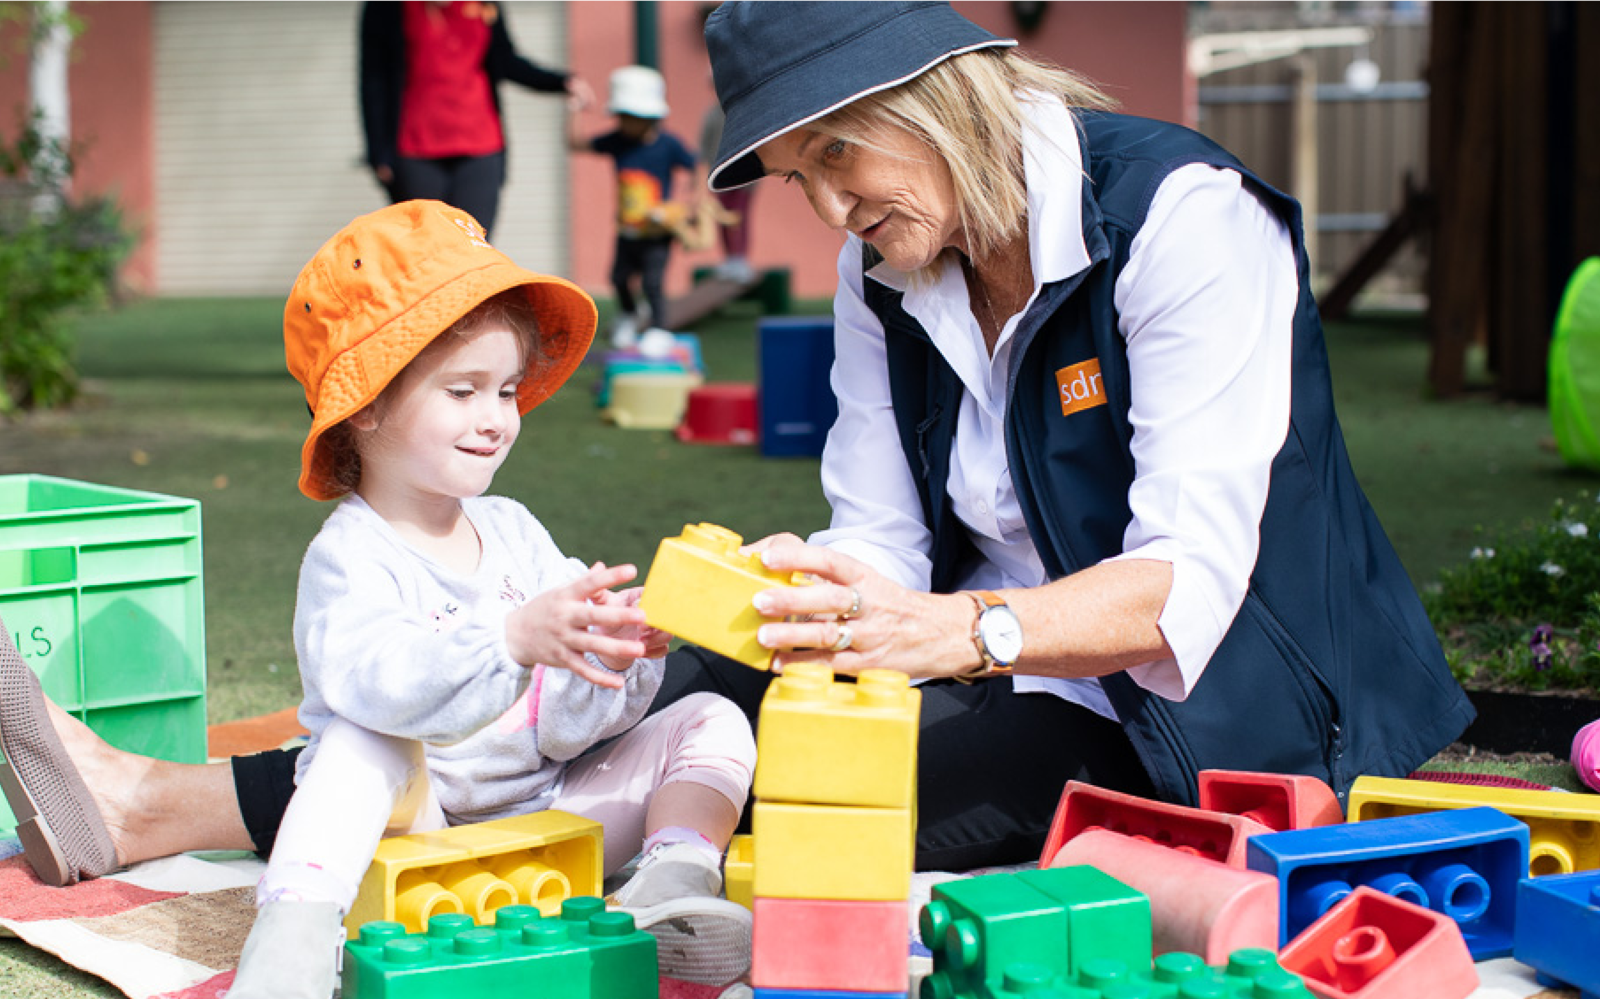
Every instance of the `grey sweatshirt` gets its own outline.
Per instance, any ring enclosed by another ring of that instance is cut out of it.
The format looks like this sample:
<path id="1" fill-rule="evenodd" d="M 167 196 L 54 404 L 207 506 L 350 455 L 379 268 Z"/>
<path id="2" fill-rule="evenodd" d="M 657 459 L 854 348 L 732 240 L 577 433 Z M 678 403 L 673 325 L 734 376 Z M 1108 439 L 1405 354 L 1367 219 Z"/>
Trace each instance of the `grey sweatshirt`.
<path id="1" fill-rule="evenodd" d="M 563 556 L 543 526 L 520 503 L 496 496 L 467 499 L 463 507 L 481 539 L 483 554 L 476 572 L 462 577 L 411 548 L 366 502 L 353 495 L 339 504 L 308 548 L 300 573 L 293 631 L 304 693 L 298 716 L 312 737 L 298 764 L 300 775 L 315 757 L 320 734 L 336 716 L 372 731 L 424 742 L 433 787 L 451 823 L 477 822 L 543 809 L 559 794 L 566 762 L 639 722 L 660 685 L 665 660 L 636 659 L 621 690 L 603 689 L 562 668 L 525 669 L 506 650 L 505 616 L 534 596 L 583 574 L 586 564 Z"/>

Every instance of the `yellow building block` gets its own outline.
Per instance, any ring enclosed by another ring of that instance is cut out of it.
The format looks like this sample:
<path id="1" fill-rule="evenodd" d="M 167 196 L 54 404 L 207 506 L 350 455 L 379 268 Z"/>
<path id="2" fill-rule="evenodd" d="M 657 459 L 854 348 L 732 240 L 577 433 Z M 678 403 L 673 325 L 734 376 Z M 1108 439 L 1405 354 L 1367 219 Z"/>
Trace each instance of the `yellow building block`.
<path id="1" fill-rule="evenodd" d="M 756 611 L 751 600 L 757 592 L 798 583 L 794 575 L 768 571 L 756 556 L 741 556 L 738 551 L 743 539 L 738 534 L 720 526 L 704 523 L 686 526 L 679 537 L 662 540 L 649 570 L 638 606 L 645 611 L 647 624 L 761 670 L 770 667 L 772 652 L 758 644 L 755 631 L 768 620 Z"/>
<path id="2" fill-rule="evenodd" d="M 409 932 L 422 932 L 433 915 L 466 912 L 480 925 L 492 924 L 494 910 L 509 904 L 535 905 L 545 917 L 558 915 L 562 901 L 573 896 L 601 895 L 603 848 L 602 824 L 564 812 L 549 810 L 520 816 L 382 840 L 344 925 L 353 938 L 364 923 L 381 920 L 403 923 Z"/>
<path id="3" fill-rule="evenodd" d="M 911 808 L 879 808 L 757 801 L 753 813 L 754 863 L 753 893 L 758 897 L 886 901 L 909 898 L 914 851 L 915 811 Z"/>
<path id="4" fill-rule="evenodd" d="M 1361 776 L 1353 783 L 1348 800 L 1348 820 L 1353 822 L 1457 808 L 1490 806 L 1527 824 L 1530 832 L 1530 876 L 1572 873 L 1578 871 L 1600 869 L 1600 797 L 1562 792 L 1452 784 L 1445 782 Z"/>
<path id="5" fill-rule="evenodd" d="M 748 908 L 753 909 L 754 838 L 750 835 L 735 835 L 731 840 L 724 863 L 724 884 L 727 899 Z"/>
<path id="6" fill-rule="evenodd" d="M 761 800 L 883 807 L 910 807 L 916 792 L 917 744 L 921 692 L 911 686 L 905 674 L 888 670 L 864 670 L 855 682 L 838 682 L 827 666 L 814 663 L 792 663 L 768 687 L 760 711 L 754 793 Z"/>

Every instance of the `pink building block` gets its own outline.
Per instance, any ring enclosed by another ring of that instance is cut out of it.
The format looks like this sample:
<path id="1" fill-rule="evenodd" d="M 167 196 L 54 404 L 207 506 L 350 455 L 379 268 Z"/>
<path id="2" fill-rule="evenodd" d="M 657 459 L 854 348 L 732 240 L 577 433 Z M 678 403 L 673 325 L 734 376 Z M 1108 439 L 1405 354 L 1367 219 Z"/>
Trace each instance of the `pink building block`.
<path id="1" fill-rule="evenodd" d="M 1264 773 L 1221 770 L 1202 770 L 1198 776 L 1199 808 L 1206 810 L 1244 816 L 1260 823 L 1275 831 L 1339 824 L 1345 821 L 1344 812 L 1331 788 L 1325 782 L 1309 775 Z"/>
<path id="2" fill-rule="evenodd" d="M 774 898 L 757 896 L 753 906 L 754 926 L 751 983 L 756 989 L 771 989 L 903 993 L 908 989 L 908 947 L 910 928 L 907 906 L 904 900 L 886 901 Z"/>
<path id="3" fill-rule="evenodd" d="M 1480 981 L 1458 924 L 1449 917 L 1365 886 L 1358 887 L 1298 936 L 1278 956 L 1283 968 L 1301 976 L 1309 989 L 1322 999 L 1462 999 L 1475 991 Z"/>
<path id="4" fill-rule="evenodd" d="M 1600 719 L 1584 725 L 1575 735 L 1571 753 L 1571 762 L 1584 784 L 1593 790 L 1600 791 Z"/>
<path id="5" fill-rule="evenodd" d="M 1098 828 L 1076 835 L 1057 851 L 1050 867 L 1088 864 L 1150 898 L 1153 953 L 1183 952 L 1200 955 L 1207 965 L 1225 964 L 1234 951 L 1249 948 L 1276 950 L 1278 942 L 1278 886 L 1275 877 L 1259 872 L 1241 869 Z"/>
<path id="6" fill-rule="evenodd" d="M 1246 842 L 1252 836 L 1272 832 L 1270 828 L 1249 818 L 1147 799 L 1074 781 L 1067 782 L 1056 811 L 1040 863 L 1048 868 L 1057 851 L 1069 840 L 1089 829 L 1102 828 L 1242 869 L 1246 867 Z"/>

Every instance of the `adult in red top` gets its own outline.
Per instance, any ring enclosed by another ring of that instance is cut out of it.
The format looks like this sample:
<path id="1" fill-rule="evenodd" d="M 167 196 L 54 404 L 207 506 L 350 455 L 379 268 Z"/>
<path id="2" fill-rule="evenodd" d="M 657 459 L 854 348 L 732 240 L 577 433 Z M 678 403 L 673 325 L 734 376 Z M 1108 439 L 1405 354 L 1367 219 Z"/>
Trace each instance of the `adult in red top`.
<path id="1" fill-rule="evenodd" d="M 393 202 L 421 197 L 440 200 L 470 213 L 492 232 L 506 170 L 506 146 L 498 89 L 504 79 L 536 91 L 570 94 L 587 104 L 592 94 L 580 77 L 541 67 L 517 54 L 506 26 L 505 13 L 499 4 L 477 0 L 407 0 L 403 2 L 367 2 L 363 8 L 360 38 L 360 86 L 368 165 Z"/>

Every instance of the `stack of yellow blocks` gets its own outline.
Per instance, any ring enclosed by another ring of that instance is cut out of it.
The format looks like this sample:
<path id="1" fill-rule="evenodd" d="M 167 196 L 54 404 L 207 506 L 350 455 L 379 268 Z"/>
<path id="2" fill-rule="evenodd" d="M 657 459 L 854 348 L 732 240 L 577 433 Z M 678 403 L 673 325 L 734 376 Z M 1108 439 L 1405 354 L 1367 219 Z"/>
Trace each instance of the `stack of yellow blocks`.
<path id="1" fill-rule="evenodd" d="M 754 926 L 752 985 L 768 994 L 796 991 L 903 993 L 907 990 L 908 925 L 907 909 L 915 847 L 917 758 L 920 694 L 901 672 L 867 669 L 853 682 L 838 681 L 826 665 L 790 664 L 769 687 L 760 712 L 751 859 Z M 746 843 L 730 853 L 730 897 L 736 897 Z"/>

